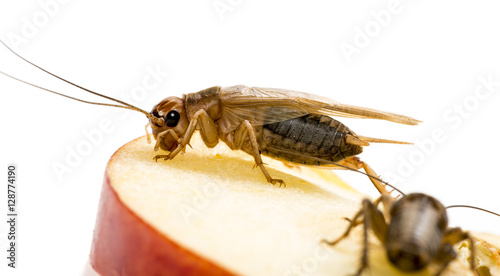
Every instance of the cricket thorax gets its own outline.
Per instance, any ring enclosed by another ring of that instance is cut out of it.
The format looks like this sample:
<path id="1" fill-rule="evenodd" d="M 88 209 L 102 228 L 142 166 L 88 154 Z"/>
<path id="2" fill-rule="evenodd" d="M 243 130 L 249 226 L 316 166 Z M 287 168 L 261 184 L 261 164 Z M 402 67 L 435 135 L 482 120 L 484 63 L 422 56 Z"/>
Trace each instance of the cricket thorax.
<path id="1" fill-rule="evenodd" d="M 190 121 L 192 119 L 195 113 L 201 109 L 205 110 L 212 120 L 215 121 L 219 119 L 221 114 L 221 108 L 220 93 L 219 93 L 221 86 L 215 86 L 193 93 L 185 94 L 183 97 L 184 105 L 186 109 L 186 114 Z"/>
<path id="2" fill-rule="evenodd" d="M 301 164 L 310 165 L 324 165 L 339 161 L 362 152 L 362 147 L 346 143 L 346 135 L 355 135 L 350 129 L 340 122 L 330 117 L 316 114 L 309 114 L 304 116 L 263 126 L 263 130 L 261 140 L 262 149 L 262 154 L 275 158 Z"/>

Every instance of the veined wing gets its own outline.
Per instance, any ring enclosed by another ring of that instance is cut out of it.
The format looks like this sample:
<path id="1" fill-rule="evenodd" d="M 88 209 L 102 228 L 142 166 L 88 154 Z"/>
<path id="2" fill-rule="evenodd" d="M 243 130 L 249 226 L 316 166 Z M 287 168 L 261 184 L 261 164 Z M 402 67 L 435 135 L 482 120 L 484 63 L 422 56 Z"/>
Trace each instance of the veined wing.
<path id="1" fill-rule="evenodd" d="M 421 122 L 410 117 L 392 113 L 356 106 L 342 104 L 328 98 L 296 91 L 283 89 L 269 88 L 248 87 L 241 85 L 236 86 L 226 87 L 220 89 L 222 108 L 222 115 L 219 124 L 225 133 L 226 132 L 236 129 L 244 120 L 248 120 L 252 125 L 264 125 L 291 119 L 306 115 L 312 113 L 331 116 L 352 118 L 375 119 L 385 120 L 398 123 L 410 125 L 415 125 Z"/>

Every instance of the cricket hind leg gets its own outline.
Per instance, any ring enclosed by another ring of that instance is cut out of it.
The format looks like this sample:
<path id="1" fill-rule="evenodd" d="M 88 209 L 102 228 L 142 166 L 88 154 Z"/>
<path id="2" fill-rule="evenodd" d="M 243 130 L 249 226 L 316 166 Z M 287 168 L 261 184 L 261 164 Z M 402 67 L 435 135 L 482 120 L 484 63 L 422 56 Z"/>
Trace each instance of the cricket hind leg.
<path id="1" fill-rule="evenodd" d="M 260 152 L 260 148 L 258 143 L 254 128 L 253 127 L 248 120 L 244 120 L 238 127 L 235 131 L 234 136 L 234 145 L 236 149 L 242 149 L 243 146 L 247 137 L 250 139 L 251 154 L 254 158 L 255 162 L 255 166 L 259 167 L 269 183 L 275 184 L 279 184 L 279 186 L 286 186 L 283 180 L 279 179 L 272 178 L 266 169 L 262 160 Z"/>
<path id="2" fill-rule="evenodd" d="M 336 169 L 347 169 L 358 170 L 363 169 L 372 183 L 379 192 L 382 195 L 393 200 L 396 200 L 398 196 L 394 197 L 391 194 L 392 191 L 388 191 L 386 188 L 386 184 L 380 181 L 379 175 L 366 163 L 362 161 L 356 156 L 350 156 L 332 165 L 327 166 Z M 384 204 L 386 204 L 385 201 L 384 199 Z"/>

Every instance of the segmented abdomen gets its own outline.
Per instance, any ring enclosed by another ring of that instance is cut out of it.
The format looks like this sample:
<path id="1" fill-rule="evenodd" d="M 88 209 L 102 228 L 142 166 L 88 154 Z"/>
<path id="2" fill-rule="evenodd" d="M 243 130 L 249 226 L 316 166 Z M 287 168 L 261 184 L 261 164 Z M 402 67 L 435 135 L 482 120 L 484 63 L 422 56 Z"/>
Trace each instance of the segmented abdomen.
<path id="1" fill-rule="evenodd" d="M 346 144 L 346 134 L 356 135 L 340 122 L 330 117 L 316 114 L 309 114 L 304 116 L 263 126 L 261 141 L 261 150 L 262 154 L 279 159 L 301 164 L 312 165 L 325 165 L 331 162 L 336 162 L 350 156 L 358 154 L 362 152 L 362 147 L 356 145 Z"/>

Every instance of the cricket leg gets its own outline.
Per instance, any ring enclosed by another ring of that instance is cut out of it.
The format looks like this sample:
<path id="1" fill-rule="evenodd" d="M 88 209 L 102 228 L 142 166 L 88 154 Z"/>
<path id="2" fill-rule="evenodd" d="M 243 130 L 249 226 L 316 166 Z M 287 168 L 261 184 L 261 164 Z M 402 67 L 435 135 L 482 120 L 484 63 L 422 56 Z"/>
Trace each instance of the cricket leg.
<path id="1" fill-rule="evenodd" d="M 151 142 L 150 134 L 149 133 L 148 128 L 150 125 L 149 121 L 145 126 L 146 135 L 147 139 L 147 143 L 150 144 Z"/>
<path id="2" fill-rule="evenodd" d="M 155 160 L 160 158 L 164 158 L 164 160 L 168 160 L 172 159 L 188 145 L 190 140 L 194 133 L 198 125 L 200 125 L 202 137 L 204 141 L 207 146 L 212 147 L 216 145 L 218 141 L 217 129 L 214 123 L 205 110 L 201 109 L 195 113 L 192 119 L 189 124 L 187 129 L 182 138 L 178 137 L 173 130 L 167 130 L 159 134 L 157 138 L 157 146 L 155 146 L 155 151 L 159 144 L 160 138 L 159 136 L 163 137 L 164 135 L 171 134 L 174 139 L 178 141 L 177 147 L 167 155 L 159 155 L 155 156 Z"/>
<path id="3" fill-rule="evenodd" d="M 277 183 L 281 186 L 285 186 L 284 180 L 279 179 L 275 179 L 270 176 L 265 167 L 261 157 L 259 144 L 258 144 L 255 132 L 252 126 L 248 120 L 244 120 L 238 127 L 235 131 L 234 136 L 234 147 L 237 149 L 242 149 L 244 143 L 247 137 L 250 139 L 251 150 L 251 154 L 253 155 L 255 161 L 255 165 L 259 167 L 269 183 L 275 184 Z"/>
<path id="4" fill-rule="evenodd" d="M 172 129 L 169 129 L 159 133 L 156 138 L 156 142 L 154 147 L 154 151 L 158 151 L 159 147 L 160 149 L 160 144 L 164 137 L 169 134 L 179 143 L 182 141 Z M 152 158 L 156 161 L 161 158 L 165 158 L 169 156 L 167 155 L 157 155 Z"/>
<path id="5" fill-rule="evenodd" d="M 474 240 L 472 236 L 467 232 L 458 227 L 454 228 L 450 228 L 446 231 L 444 236 L 442 245 L 435 258 L 434 262 L 441 265 L 439 270 L 436 275 L 440 275 L 446 269 L 450 262 L 456 258 L 457 254 L 454 249 L 453 245 L 461 241 L 465 240 L 469 240 L 471 253 L 470 257 L 471 261 L 470 264 L 470 268 L 473 272 L 476 266 L 475 253 Z"/>
<path id="6" fill-rule="evenodd" d="M 361 275 L 362 272 L 369 267 L 368 248 L 368 229 L 371 229 L 374 233 L 376 237 L 380 240 L 382 244 L 384 243 L 387 230 L 388 226 L 385 219 L 383 213 L 377 208 L 378 207 L 366 198 L 363 202 L 364 221 L 363 224 L 363 251 L 361 259 L 361 263 L 356 275 Z"/>
<path id="7" fill-rule="evenodd" d="M 383 242 L 387 231 L 387 224 L 383 214 L 377 207 L 377 205 L 380 199 L 376 200 L 373 204 L 370 200 L 366 199 L 363 201 L 361 210 L 357 212 L 353 219 L 349 220 L 350 224 L 342 236 L 335 240 L 330 242 L 325 240 L 322 241 L 332 246 L 336 244 L 348 236 L 351 230 L 359 224 L 358 220 L 362 215 L 363 233 L 363 250 L 361 259 L 361 263 L 359 268 L 355 275 L 360 275 L 369 266 L 368 257 L 368 229 L 372 229 L 372 230 L 380 241 Z"/>
<path id="8" fill-rule="evenodd" d="M 352 156 L 336 163 L 355 170 L 363 169 L 375 187 L 379 192 L 382 196 L 382 201 L 386 210 L 390 210 L 390 207 L 392 204 L 399 196 L 394 197 L 391 194 L 392 191 L 388 191 L 385 184 L 380 181 L 380 177 L 376 173 L 368 164 L 362 161 L 356 156 Z"/>
<path id="9" fill-rule="evenodd" d="M 384 206 L 385 215 L 389 217 L 389 212 L 393 204 L 397 199 L 399 195 L 395 197 L 391 195 L 392 191 L 388 191 L 385 184 L 380 181 L 380 176 L 367 164 L 365 162 L 359 161 L 370 180 L 381 195 L 381 199 L 382 203 Z"/>
<path id="10" fill-rule="evenodd" d="M 163 138 L 168 134 L 170 134 L 179 144 L 181 140 L 177 135 L 172 129 L 170 129 L 163 131 L 158 134 L 156 139 L 156 143 L 154 147 L 154 151 L 157 151 L 160 147 L 160 143 Z"/>
<path id="11" fill-rule="evenodd" d="M 358 222 L 359 217 L 363 215 L 363 209 L 360 209 L 355 215 L 352 219 L 346 219 L 349 221 L 349 225 L 345 231 L 340 237 L 333 241 L 329 241 L 325 239 L 324 238 L 321 242 L 325 243 L 331 246 L 333 246 L 340 242 L 342 240 L 349 236 L 350 233 L 352 229 L 360 224 L 359 220 Z"/>

